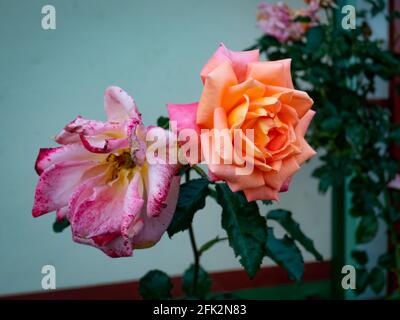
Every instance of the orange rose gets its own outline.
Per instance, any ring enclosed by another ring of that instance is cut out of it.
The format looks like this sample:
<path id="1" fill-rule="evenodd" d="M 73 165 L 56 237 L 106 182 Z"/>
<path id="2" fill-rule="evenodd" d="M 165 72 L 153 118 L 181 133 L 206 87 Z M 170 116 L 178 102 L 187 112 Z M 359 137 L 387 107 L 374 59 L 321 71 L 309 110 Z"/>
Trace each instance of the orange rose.
<path id="1" fill-rule="evenodd" d="M 232 191 L 243 190 L 248 201 L 259 200 L 278 200 L 278 193 L 287 190 L 292 175 L 299 169 L 301 164 L 317 153 L 305 141 L 304 136 L 315 112 L 310 110 L 313 101 L 306 92 L 294 90 L 290 72 L 290 59 L 275 61 L 259 61 L 259 50 L 239 52 L 230 51 L 222 44 L 202 69 L 201 74 L 204 87 L 199 103 L 187 105 L 168 105 L 170 120 L 177 122 L 179 128 L 191 128 L 196 130 L 201 136 L 203 154 L 210 154 L 221 158 L 219 162 L 206 161 L 212 179 L 226 181 Z M 213 134 L 203 133 L 201 129 L 222 130 L 224 139 L 228 137 L 231 143 L 229 147 L 225 144 L 222 151 L 220 143 L 216 144 Z M 250 164 L 255 168 L 246 176 L 242 175 L 240 170 Z M 225 150 L 233 149 L 232 162 L 226 161 Z M 241 143 L 236 144 L 238 136 Z M 252 133 L 250 138 L 248 132 Z"/>

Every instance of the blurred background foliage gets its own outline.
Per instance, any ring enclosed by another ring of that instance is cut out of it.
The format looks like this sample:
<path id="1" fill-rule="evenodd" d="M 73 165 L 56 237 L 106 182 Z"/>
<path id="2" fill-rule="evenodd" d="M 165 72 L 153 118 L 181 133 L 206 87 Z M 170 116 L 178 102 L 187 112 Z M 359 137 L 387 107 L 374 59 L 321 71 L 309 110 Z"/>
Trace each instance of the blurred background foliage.
<path id="1" fill-rule="evenodd" d="M 390 154 L 391 144 L 400 144 L 400 126 L 392 124 L 390 111 L 368 98 L 374 93 L 376 79 L 380 78 L 387 81 L 400 74 L 400 56 L 384 48 L 383 40 L 373 38 L 368 19 L 384 13 L 386 1 L 380 0 L 368 0 L 369 8 L 357 11 L 354 28 L 345 29 L 342 25 L 344 15 L 341 11 L 342 7 L 332 1 L 320 1 L 318 13 L 325 17 L 326 22 L 322 23 L 312 15 L 298 12 L 297 21 L 301 22 L 305 30 L 304 35 L 296 39 L 290 38 L 283 41 L 270 33 L 262 36 L 252 48 L 258 48 L 270 61 L 291 57 L 293 78 L 296 89 L 307 90 L 315 103 L 313 108 L 317 111 L 309 135 L 310 144 L 317 149 L 322 161 L 321 165 L 313 171 L 313 176 L 319 179 L 319 190 L 324 193 L 330 188 L 341 190 L 345 187 L 351 194 L 349 213 L 358 220 L 355 237 L 357 245 L 372 242 L 379 229 L 379 220 L 383 221 L 393 245 L 390 250 L 379 258 L 377 265 L 367 270 L 368 254 L 363 250 L 354 250 L 351 255 L 357 264 L 357 293 L 361 293 L 369 286 L 377 293 L 381 292 L 385 284 L 385 270 L 395 274 L 400 282 L 400 244 L 394 224 L 400 220 L 400 209 L 394 203 L 399 197 L 398 191 L 389 189 L 388 185 L 394 178 L 399 169 L 399 163 Z M 390 21 L 399 17 L 399 11 L 385 17 Z M 400 298 L 399 291 L 392 293 L 391 298 Z"/>

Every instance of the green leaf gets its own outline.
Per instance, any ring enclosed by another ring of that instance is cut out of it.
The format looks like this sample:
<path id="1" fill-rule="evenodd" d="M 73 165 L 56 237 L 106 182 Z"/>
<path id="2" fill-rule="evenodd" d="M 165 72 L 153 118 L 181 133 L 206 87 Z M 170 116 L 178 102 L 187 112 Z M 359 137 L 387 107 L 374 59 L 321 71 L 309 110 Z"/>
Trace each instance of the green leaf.
<path id="1" fill-rule="evenodd" d="M 371 5 L 371 14 L 373 17 L 380 13 L 381 12 L 385 9 L 385 1 L 383 0 L 364 0 Z"/>
<path id="2" fill-rule="evenodd" d="M 336 181 L 337 183 L 337 176 L 334 169 L 333 171 L 329 165 L 322 165 L 314 170 L 312 174 L 312 176 L 318 178 L 319 180 L 319 184 L 318 188 L 321 193 L 326 193 L 329 188 L 334 185 Z"/>
<path id="3" fill-rule="evenodd" d="M 352 123 L 352 125 L 348 126 L 346 129 L 346 138 L 350 145 L 351 144 L 357 150 L 363 147 L 368 141 L 368 132 L 366 128 L 365 128 L 363 124 L 358 124 Z"/>
<path id="4" fill-rule="evenodd" d="M 175 233 L 186 230 L 191 224 L 195 213 L 200 209 L 204 208 L 206 198 L 209 193 L 208 180 L 201 178 L 191 180 L 181 185 L 179 195 L 177 206 L 171 223 L 168 228 L 168 234 L 171 238 Z"/>
<path id="5" fill-rule="evenodd" d="M 390 220 L 389 223 L 395 223 L 400 221 L 400 212 L 398 208 L 394 207 L 388 207 L 386 208 L 388 216 Z"/>
<path id="6" fill-rule="evenodd" d="M 185 272 L 183 276 L 183 290 L 188 297 L 196 297 L 201 299 L 205 297 L 210 291 L 212 284 L 212 280 L 209 274 L 200 266 L 198 275 L 197 282 L 196 292 L 194 292 L 193 284 L 194 272 L 194 265 L 192 264 Z"/>
<path id="7" fill-rule="evenodd" d="M 236 256 L 240 256 L 240 262 L 246 271 L 250 278 L 254 277 L 260 266 L 265 253 L 266 230 L 265 226 L 266 220 L 261 216 L 256 201 L 248 202 L 242 192 L 232 192 L 226 184 L 216 184 L 217 200 L 223 209 L 222 214 L 222 227 L 226 230 L 229 240 L 229 244 L 233 249 Z"/>
<path id="8" fill-rule="evenodd" d="M 226 238 L 221 238 L 218 236 L 214 237 L 216 238 L 210 240 L 201 246 L 199 250 L 198 249 L 198 254 L 201 255 L 206 251 L 208 250 L 216 244 L 222 241 L 224 241 L 228 239 Z"/>
<path id="9" fill-rule="evenodd" d="M 359 244 L 367 243 L 371 241 L 375 236 L 378 230 L 378 221 L 375 215 L 369 214 L 371 215 L 364 216 L 361 218 L 358 224 L 356 231 L 356 242 Z"/>
<path id="10" fill-rule="evenodd" d="M 353 250 L 351 254 L 352 258 L 354 259 L 357 264 L 361 265 L 365 265 L 368 261 L 368 255 L 366 251 L 360 250 Z"/>
<path id="11" fill-rule="evenodd" d="M 307 53 L 311 53 L 317 50 L 320 45 L 324 34 L 323 29 L 321 26 L 317 26 L 309 29 L 306 36 L 307 40 L 305 48 L 305 52 Z"/>
<path id="12" fill-rule="evenodd" d="M 158 126 L 165 129 L 169 128 L 169 119 L 168 117 L 160 116 L 157 120 L 157 126 Z"/>
<path id="13" fill-rule="evenodd" d="M 263 204 L 269 206 L 267 205 L 272 205 L 273 203 L 273 201 L 271 200 L 262 200 L 262 202 Z"/>
<path id="14" fill-rule="evenodd" d="M 289 211 L 281 209 L 277 209 L 275 210 L 271 210 L 267 215 L 267 219 L 275 220 L 286 230 L 293 239 L 297 241 L 309 252 L 314 255 L 314 256 L 318 261 L 322 261 L 323 259 L 322 255 L 317 251 L 312 240 L 305 235 L 300 228 L 300 226 L 292 217 L 292 213 Z"/>
<path id="15" fill-rule="evenodd" d="M 53 224 L 53 231 L 57 233 L 61 233 L 64 229 L 70 226 L 70 225 L 69 221 L 65 218 L 64 218 L 60 220 L 56 220 Z"/>
<path id="16" fill-rule="evenodd" d="M 339 130 L 341 125 L 343 124 L 341 118 L 337 116 L 335 117 L 333 116 L 323 120 L 321 123 L 321 127 L 324 131 L 329 132 L 335 132 Z"/>
<path id="17" fill-rule="evenodd" d="M 266 250 L 267 255 L 278 264 L 285 268 L 288 272 L 290 278 L 300 282 L 304 272 L 304 263 L 302 255 L 300 251 L 297 247 L 293 239 L 286 235 L 281 239 L 276 238 L 273 232 L 273 228 L 268 227 L 267 233 Z"/>
<path id="18" fill-rule="evenodd" d="M 308 23 L 311 22 L 311 18 L 307 16 L 298 16 L 293 20 L 296 22 Z"/>
<path id="19" fill-rule="evenodd" d="M 153 270 L 148 272 L 145 276 L 140 279 L 139 286 L 139 292 L 143 299 L 151 300 L 155 300 L 170 299 L 171 297 L 171 291 L 173 286 L 171 280 L 167 274 L 159 270 Z"/>
<path id="20" fill-rule="evenodd" d="M 383 269 L 378 267 L 374 267 L 369 274 L 368 279 L 369 284 L 375 293 L 377 294 L 381 292 L 385 284 L 385 275 Z"/>
<path id="21" fill-rule="evenodd" d="M 400 12 L 398 11 L 394 11 L 392 12 L 387 16 L 387 20 L 390 22 L 394 22 L 395 20 L 400 19 Z"/>
<path id="22" fill-rule="evenodd" d="M 395 258 L 393 253 L 391 253 L 387 252 L 379 256 L 378 261 L 378 265 L 383 268 L 387 269 L 391 269 L 395 267 Z"/>
<path id="23" fill-rule="evenodd" d="M 368 271 L 364 268 L 358 268 L 360 269 L 356 269 L 356 293 L 359 294 L 363 292 L 366 288 L 368 285 Z"/>
<path id="24" fill-rule="evenodd" d="M 389 134 L 388 138 L 392 141 L 397 144 L 400 144 L 400 125 L 395 125 L 397 126 L 393 126 L 393 128 Z"/>
<path id="25" fill-rule="evenodd" d="M 280 46 L 281 45 L 279 41 L 275 37 L 267 35 L 265 35 L 259 40 L 259 44 L 262 50 L 267 50 L 270 48 L 275 48 Z"/>

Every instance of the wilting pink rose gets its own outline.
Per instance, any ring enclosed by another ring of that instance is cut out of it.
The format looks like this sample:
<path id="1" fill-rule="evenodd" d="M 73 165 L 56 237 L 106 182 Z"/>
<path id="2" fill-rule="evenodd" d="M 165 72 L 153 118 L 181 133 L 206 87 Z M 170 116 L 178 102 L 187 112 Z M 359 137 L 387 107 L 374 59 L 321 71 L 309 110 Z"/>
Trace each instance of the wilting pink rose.
<path id="1" fill-rule="evenodd" d="M 40 177 L 37 185 L 32 212 L 34 217 L 56 210 L 58 219 L 65 217 L 70 222 L 74 241 L 94 246 L 102 250 L 111 257 L 130 256 L 133 248 L 144 248 L 152 246 L 159 240 L 171 221 L 175 209 L 179 187 L 179 179 L 176 175 L 178 167 L 175 163 L 171 165 L 162 160 L 149 163 L 145 155 L 149 144 L 145 140 L 146 134 L 169 137 L 169 132 L 159 127 L 147 127 L 142 124 L 141 114 L 137 110 L 134 100 L 120 88 L 114 86 L 106 89 L 104 97 L 107 122 L 89 120 L 79 117 L 67 125 L 55 139 L 62 146 L 53 148 L 41 149 L 36 162 L 36 170 Z"/>
<path id="2" fill-rule="evenodd" d="M 238 52 L 230 51 L 222 43 L 203 68 L 201 74 L 204 85 L 199 104 L 178 105 L 168 104 L 169 120 L 177 122 L 178 131 L 184 128 L 191 128 L 200 135 L 201 148 L 212 179 L 226 181 L 232 191 L 243 191 L 248 201 L 259 200 L 279 200 L 278 192 L 287 191 L 292 175 L 300 169 L 300 165 L 316 154 L 304 137 L 308 127 L 315 113 L 311 108 L 313 101 L 306 92 L 294 89 L 290 69 L 290 59 L 275 61 L 259 61 L 259 50 Z M 223 139 L 222 143 L 214 138 L 218 131 Z M 247 133 L 253 133 L 251 138 Z M 207 158 L 207 153 L 213 156 Z M 247 168 L 253 168 L 248 172 Z"/>

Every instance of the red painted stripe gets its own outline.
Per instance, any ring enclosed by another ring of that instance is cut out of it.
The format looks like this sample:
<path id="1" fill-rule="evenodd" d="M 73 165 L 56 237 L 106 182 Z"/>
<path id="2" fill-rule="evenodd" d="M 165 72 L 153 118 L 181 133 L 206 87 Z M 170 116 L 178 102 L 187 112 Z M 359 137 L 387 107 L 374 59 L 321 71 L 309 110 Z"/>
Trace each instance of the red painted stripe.
<path id="1" fill-rule="evenodd" d="M 390 98 L 389 98 L 392 115 L 392 119 L 394 123 L 400 123 L 400 96 L 397 90 L 396 91 L 396 86 L 400 86 L 400 77 L 396 77 L 390 81 Z M 389 42 L 390 50 L 397 53 L 400 53 L 400 19 L 395 19 L 389 26 Z M 391 293 L 397 288 L 398 284 L 397 277 L 395 273 L 391 272 L 388 277 L 388 292 Z M 400 11 L 400 1 L 390 0 L 389 3 L 389 13 L 393 13 L 395 11 Z M 395 159 L 400 160 L 400 147 L 392 145 L 391 152 Z M 390 243 L 390 238 L 388 241 L 388 249 L 393 251 L 393 243 Z M 400 224 L 396 224 L 395 228 L 399 231 L 398 233 L 400 236 Z"/>
<path id="2" fill-rule="evenodd" d="M 393 79 L 390 84 L 390 104 L 394 123 L 400 123 L 400 96 L 396 90 L 396 86 L 400 85 L 400 77 L 398 76 Z M 397 53 L 400 53 L 400 19 L 396 19 L 390 23 L 389 28 L 389 42 L 390 50 Z M 393 13 L 395 11 L 400 11 L 400 1 L 390 0 L 389 7 L 389 13 Z M 400 160 L 400 148 L 394 146 L 393 151 L 395 158 Z"/>
<path id="3" fill-rule="evenodd" d="M 368 99 L 368 103 L 369 103 L 381 106 L 382 107 L 388 108 L 390 106 L 389 101 L 390 103 L 389 99 Z"/>
<path id="4" fill-rule="evenodd" d="M 61 300 L 78 299 L 87 300 L 91 299 L 108 300 L 122 300 L 141 299 L 138 290 L 139 285 L 138 281 L 130 281 L 126 282 L 92 286 L 41 292 L 0 297 L 0 299 L 25 300 Z M 288 277 L 286 271 L 279 266 L 263 267 L 251 281 L 243 270 L 236 270 L 211 273 L 213 281 L 212 292 L 218 292 L 231 291 L 243 289 L 274 286 L 293 283 Z M 305 264 L 305 270 L 303 282 L 326 280 L 330 278 L 330 262 L 313 262 Z M 172 277 L 173 286 L 173 296 L 176 297 L 182 295 L 182 277 Z"/>

